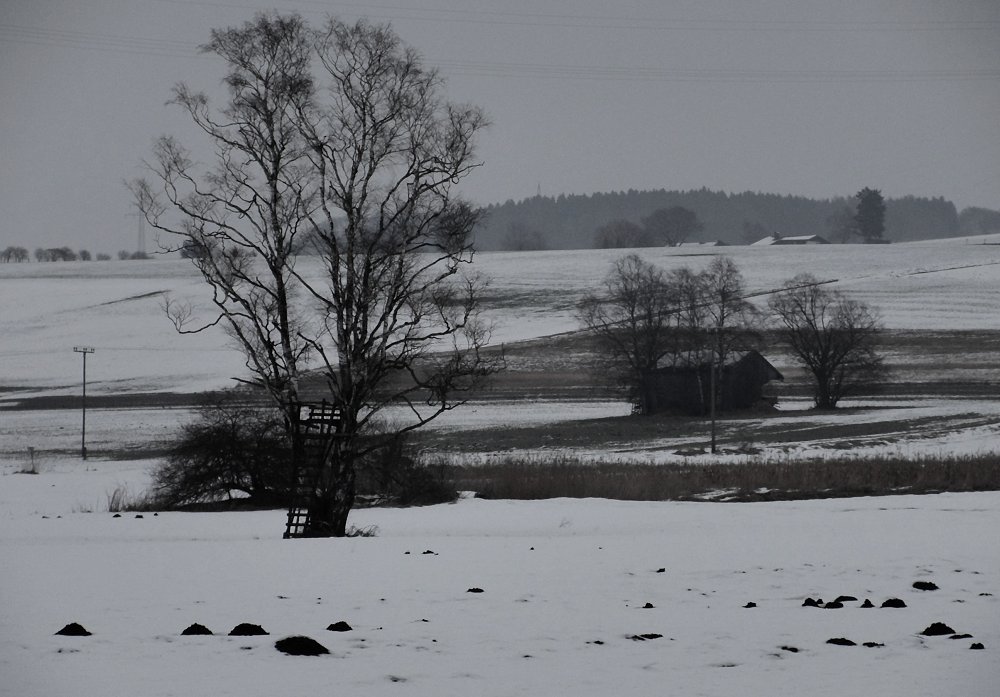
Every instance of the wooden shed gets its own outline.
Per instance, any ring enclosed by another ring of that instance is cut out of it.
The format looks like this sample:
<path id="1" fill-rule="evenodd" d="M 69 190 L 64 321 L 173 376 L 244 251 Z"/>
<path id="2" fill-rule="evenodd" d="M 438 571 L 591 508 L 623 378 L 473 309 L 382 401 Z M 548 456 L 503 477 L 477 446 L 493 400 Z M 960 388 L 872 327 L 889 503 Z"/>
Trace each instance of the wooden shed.
<path id="1" fill-rule="evenodd" d="M 650 413 L 675 412 L 690 415 L 704 415 L 711 411 L 711 382 L 710 363 L 704 362 L 696 365 L 676 365 L 659 368 L 652 372 L 645 385 L 647 402 Z M 722 412 L 773 406 L 776 399 L 764 389 L 768 382 L 784 380 L 782 374 L 757 351 L 751 350 L 732 354 L 718 370 L 717 376 L 718 386 L 716 410 Z"/>

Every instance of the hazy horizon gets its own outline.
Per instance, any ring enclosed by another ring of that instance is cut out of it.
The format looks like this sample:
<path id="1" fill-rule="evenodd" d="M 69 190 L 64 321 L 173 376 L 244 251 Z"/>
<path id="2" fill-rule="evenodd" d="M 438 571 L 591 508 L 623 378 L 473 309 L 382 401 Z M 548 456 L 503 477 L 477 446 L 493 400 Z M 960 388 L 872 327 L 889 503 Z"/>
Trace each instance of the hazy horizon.
<path id="1" fill-rule="evenodd" d="M 608 7 L 593 0 L 504 3 L 398 0 L 392 5 L 325 2 L 199 2 L 192 0 L 96 0 L 84 4 L 63 0 L 14 0 L 0 6 L 0 153 L 0 246 L 68 246 L 110 253 L 135 248 L 138 223 L 123 181 L 137 175 L 155 137 L 168 132 L 191 144 L 192 129 L 179 109 L 164 105 L 176 81 L 218 96 L 223 65 L 196 50 L 214 28 L 242 24 L 260 10 L 297 11 L 314 23 L 327 13 L 388 23 L 446 77 L 448 98 L 483 106 L 493 124 L 478 142 L 483 165 L 461 188 L 476 203 L 636 189 L 755 191 L 820 198 L 848 196 L 865 186 L 879 188 L 888 199 L 909 195 L 946 198 L 959 207 L 1000 208 L 1000 143 L 996 119 L 1000 104 L 1000 4 L 990 0 L 960 0 L 943 5 L 929 0 L 819 2 L 710 0 L 663 3 L 635 1 Z"/>

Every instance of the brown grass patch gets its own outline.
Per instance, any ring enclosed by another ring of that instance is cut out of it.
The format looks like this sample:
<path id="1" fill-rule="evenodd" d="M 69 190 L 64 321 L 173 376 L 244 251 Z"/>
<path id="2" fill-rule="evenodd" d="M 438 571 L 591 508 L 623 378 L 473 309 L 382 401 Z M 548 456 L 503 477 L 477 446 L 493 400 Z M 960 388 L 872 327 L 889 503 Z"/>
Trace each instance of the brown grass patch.
<path id="1" fill-rule="evenodd" d="M 992 455 L 908 459 L 872 457 L 812 460 L 748 461 L 740 463 L 683 465 L 630 462 L 590 462 L 563 456 L 544 461 L 527 459 L 513 455 L 498 462 L 476 466 L 442 465 L 457 489 L 476 492 L 480 497 L 509 499 L 584 498 L 592 497 L 625 500 L 707 500 L 742 501 L 784 500 L 901 494 L 921 494 L 964 491 L 1000 490 L 1000 457 Z"/>

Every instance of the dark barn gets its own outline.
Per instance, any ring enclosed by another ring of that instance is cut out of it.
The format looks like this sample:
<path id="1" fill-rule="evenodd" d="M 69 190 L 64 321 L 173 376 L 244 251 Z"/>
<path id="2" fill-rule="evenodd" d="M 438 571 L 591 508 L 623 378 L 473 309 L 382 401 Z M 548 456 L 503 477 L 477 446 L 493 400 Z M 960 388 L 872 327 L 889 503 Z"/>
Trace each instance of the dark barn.
<path id="1" fill-rule="evenodd" d="M 709 362 L 696 365 L 660 367 L 652 373 L 646 385 L 650 413 L 675 412 L 691 415 L 704 415 L 710 413 L 711 376 Z M 783 375 L 758 352 L 753 350 L 734 354 L 717 371 L 718 386 L 716 410 L 720 412 L 750 409 L 765 406 L 773 406 L 775 399 L 765 393 L 765 385 L 773 380 L 783 381 Z"/>

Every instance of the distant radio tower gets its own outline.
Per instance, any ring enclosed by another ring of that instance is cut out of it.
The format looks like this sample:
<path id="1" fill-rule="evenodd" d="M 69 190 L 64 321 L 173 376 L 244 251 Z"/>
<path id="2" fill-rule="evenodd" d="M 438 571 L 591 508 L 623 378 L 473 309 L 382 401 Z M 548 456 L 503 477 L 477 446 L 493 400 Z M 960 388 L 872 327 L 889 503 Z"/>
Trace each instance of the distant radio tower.
<path id="1" fill-rule="evenodd" d="M 128 217 L 134 217 L 138 219 L 137 250 L 138 255 L 141 257 L 145 256 L 145 233 L 144 229 L 145 217 L 141 212 L 136 212 L 127 214 Z"/>
<path id="2" fill-rule="evenodd" d="M 537 185 L 537 188 L 536 197 L 541 198 L 542 193 L 541 192 L 541 187 L 539 182 Z"/>

